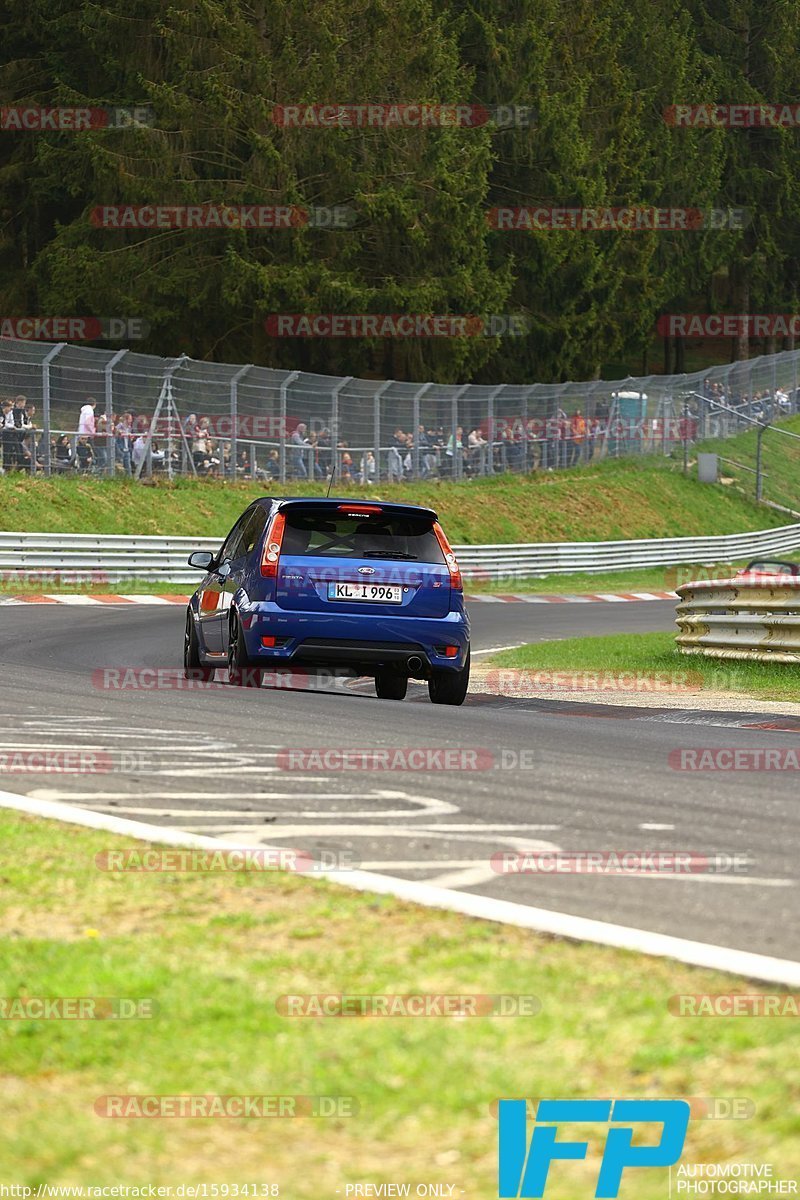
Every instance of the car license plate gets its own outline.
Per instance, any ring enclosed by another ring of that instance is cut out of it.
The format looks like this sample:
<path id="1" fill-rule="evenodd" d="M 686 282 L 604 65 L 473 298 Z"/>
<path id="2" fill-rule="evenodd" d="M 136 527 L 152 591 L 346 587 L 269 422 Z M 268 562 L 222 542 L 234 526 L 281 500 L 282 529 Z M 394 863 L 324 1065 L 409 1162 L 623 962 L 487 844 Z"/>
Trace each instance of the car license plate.
<path id="1" fill-rule="evenodd" d="M 329 583 L 328 588 L 328 599 L 338 601 L 360 601 L 378 603 L 400 604 L 402 600 L 402 587 L 398 585 L 393 585 L 366 583 Z"/>

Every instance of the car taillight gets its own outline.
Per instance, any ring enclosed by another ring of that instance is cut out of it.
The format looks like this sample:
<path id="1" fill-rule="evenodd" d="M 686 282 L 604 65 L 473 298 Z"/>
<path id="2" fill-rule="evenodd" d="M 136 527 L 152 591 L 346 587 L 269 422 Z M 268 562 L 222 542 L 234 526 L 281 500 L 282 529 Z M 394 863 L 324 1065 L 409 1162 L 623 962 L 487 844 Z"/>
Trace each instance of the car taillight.
<path id="1" fill-rule="evenodd" d="M 273 578 L 277 576 L 279 558 L 285 527 L 285 515 L 279 512 L 274 518 L 264 543 L 261 562 L 261 573 L 263 577 Z"/>
<path id="2" fill-rule="evenodd" d="M 446 564 L 450 573 L 450 578 L 451 588 L 459 591 L 463 590 L 463 584 L 461 572 L 455 556 L 441 527 L 438 522 L 434 522 L 433 530 L 444 555 Z"/>
<path id="3" fill-rule="evenodd" d="M 338 511 L 351 515 L 369 515 L 383 513 L 382 507 L 378 505 L 343 504 L 338 506 Z"/>

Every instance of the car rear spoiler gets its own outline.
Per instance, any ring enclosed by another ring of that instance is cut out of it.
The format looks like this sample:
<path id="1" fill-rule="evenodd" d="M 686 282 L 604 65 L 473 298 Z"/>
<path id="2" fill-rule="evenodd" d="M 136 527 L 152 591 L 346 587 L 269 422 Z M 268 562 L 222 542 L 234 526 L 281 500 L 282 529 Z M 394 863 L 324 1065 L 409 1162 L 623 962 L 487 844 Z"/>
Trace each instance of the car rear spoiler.
<path id="1" fill-rule="evenodd" d="M 357 512 L 367 518 L 372 515 L 383 515 L 410 518 L 424 518 L 433 522 L 438 520 L 437 513 L 431 508 L 415 505 L 369 499 L 341 497 L 319 498 L 305 498 L 300 497 L 280 500 L 278 504 L 279 511 L 286 512 L 296 508 L 305 512 L 314 511 L 334 513 L 344 510 Z"/>

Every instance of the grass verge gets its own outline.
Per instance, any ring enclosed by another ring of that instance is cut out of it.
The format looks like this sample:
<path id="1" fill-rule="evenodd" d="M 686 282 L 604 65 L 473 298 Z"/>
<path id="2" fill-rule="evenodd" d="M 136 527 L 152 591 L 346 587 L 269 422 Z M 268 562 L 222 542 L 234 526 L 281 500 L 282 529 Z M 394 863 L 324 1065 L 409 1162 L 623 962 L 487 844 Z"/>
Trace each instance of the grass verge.
<path id="1" fill-rule="evenodd" d="M 756 1108 L 750 1120 L 697 1120 L 690 1123 L 685 1160 L 771 1160 L 783 1176 L 800 1170 L 790 1073 L 796 1033 L 789 1018 L 679 1018 L 667 1008 L 672 995 L 753 991 L 745 981 L 631 953 L 566 942 L 287 875 L 108 874 L 93 867 L 96 852 L 132 844 L 124 839 L 0 810 L 3 888 L 0 894 L 0 995 L 153 997 L 159 1012 L 152 1021 L 1 1021 L 3 1120 L 2 1177 L 25 1185 L 266 1181 L 280 1184 L 281 1196 L 310 1200 L 362 1179 L 425 1182 L 453 1183 L 455 1196 L 495 1196 L 497 1125 L 489 1107 L 499 1096 L 747 1097 Z M 92 1108 L 101 1094 L 317 1094 L 355 1096 L 361 1109 L 356 1117 L 331 1119 L 103 1119 Z M 276 998 L 284 993 L 532 994 L 542 1002 L 536 1017 L 289 1019 L 276 1013 Z M 561 1174 L 558 1195 L 577 1198 L 593 1192 L 601 1145 L 599 1128 L 588 1158 Z M 666 1170 L 650 1170 L 623 1184 L 622 1196 L 649 1199 L 666 1195 Z"/>
<path id="2" fill-rule="evenodd" d="M 764 475 L 763 494 L 766 499 L 797 511 L 800 507 L 800 439 L 788 437 L 781 433 L 781 429 L 800 436 L 800 415 L 778 422 L 763 435 L 762 458 Z M 697 446 L 693 452 L 715 452 L 729 461 L 719 463 L 720 475 L 732 479 L 745 496 L 752 496 L 755 490 L 756 436 L 755 432 L 747 432 L 728 439 L 711 440 Z M 790 523 L 792 518 L 784 513 L 784 523 Z"/>
<path id="3" fill-rule="evenodd" d="M 703 485 L 683 474 L 679 463 L 658 457 L 647 459 L 611 460 L 591 467 L 519 476 L 506 475 L 460 483 L 404 483 L 372 489 L 349 485 L 349 494 L 433 506 L 443 518 L 450 541 L 466 544 L 606 540 L 653 537 L 725 534 L 788 524 L 786 516 L 755 504 L 736 489 Z M 266 485 L 183 479 L 171 483 L 143 484 L 124 479 L 84 478 L 33 478 L 17 474 L 0 477 L 0 518 L 5 529 L 29 532 L 98 533 L 224 536 L 248 502 L 270 490 Z M 279 487 L 282 494 L 325 494 L 324 483 Z"/>
<path id="4" fill-rule="evenodd" d="M 698 655 L 682 655 L 675 647 L 675 634 L 668 632 L 604 635 L 530 644 L 492 656 L 492 665 L 511 668 L 579 672 L 640 673 L 643 677 L 671 675 L 677 672 L 690 672 L 693 678 L 699 677 L 701 690 L 707 691 L 741 693 L 765 700 L 800 702 L 800 665 L 777 663 L 737 662 L 708 659 Z M 652 700 L 657 704 L 657 693 Z"/>

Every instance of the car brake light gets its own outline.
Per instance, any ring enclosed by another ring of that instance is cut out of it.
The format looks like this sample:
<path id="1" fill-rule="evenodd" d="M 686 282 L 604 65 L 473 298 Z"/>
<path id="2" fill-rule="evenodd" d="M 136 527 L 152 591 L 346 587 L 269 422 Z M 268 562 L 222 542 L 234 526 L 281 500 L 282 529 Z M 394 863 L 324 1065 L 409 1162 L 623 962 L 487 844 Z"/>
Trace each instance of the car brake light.
<path id="1" fill-rule="evenodd" d="M 383 510 L 381 506 L 371 505 L 343 504 L 338 506 L 338 511 L 356 515 L 382 513 Z"/>
<path id="2" fill-rule="evenodd" d="M 461 572 L 455 555 L 452 550 L 442 528 L 437 521 L 433 525 L 433 530 L 444 555 L 446 564 L 450 573 L 450 578 L 451 588 L 458 591 L 463 590 L 463 582 Z"/>
<path id="3" fill-rule="evenodd" d="M 261 573 L 263 577 L 273 578 L 277 577 L 278 564 L 285 526 L 285 515 L 279 512 L 274 518 L 264 543 L 261 564 Z"/>
<path id="4" fill-rule="evenodd" d="M 445 646 L 445 657 L 452 658 L 457 657 L 458 653 L 458 646 L 450 645 Z"/>

